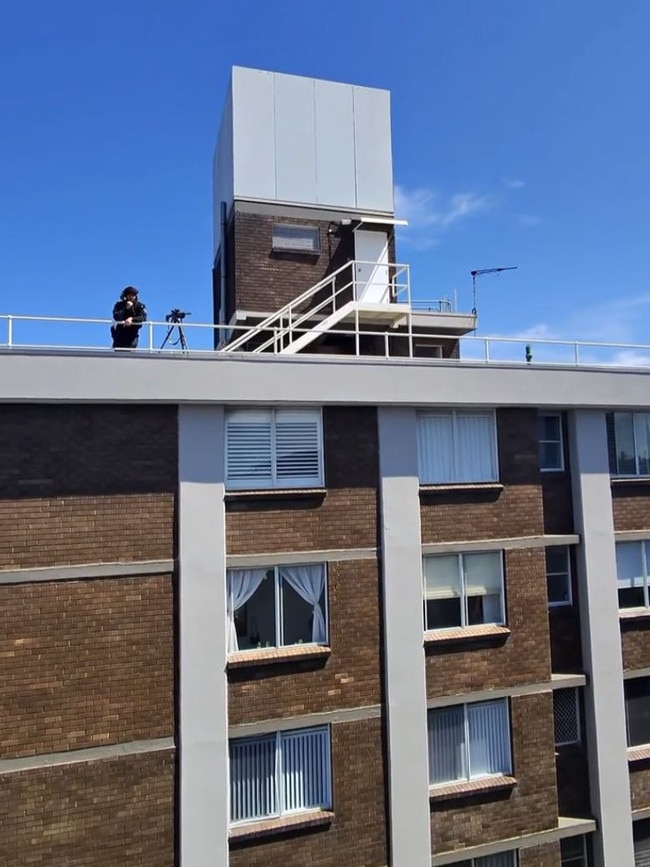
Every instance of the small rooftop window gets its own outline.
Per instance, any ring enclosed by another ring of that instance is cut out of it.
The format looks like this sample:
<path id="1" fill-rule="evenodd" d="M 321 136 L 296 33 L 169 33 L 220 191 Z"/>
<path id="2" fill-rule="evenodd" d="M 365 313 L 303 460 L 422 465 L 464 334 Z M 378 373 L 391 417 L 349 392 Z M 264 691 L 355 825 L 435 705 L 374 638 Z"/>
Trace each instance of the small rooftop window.
<path id="1" fill-rule="evenodd" d="M 320 231 L 318 226 L 307 226 L 284 224 L 274 224 L 273 228 L 272 243 L 273 250 L 278 251 L 318 254 L 320 250 Z"/>

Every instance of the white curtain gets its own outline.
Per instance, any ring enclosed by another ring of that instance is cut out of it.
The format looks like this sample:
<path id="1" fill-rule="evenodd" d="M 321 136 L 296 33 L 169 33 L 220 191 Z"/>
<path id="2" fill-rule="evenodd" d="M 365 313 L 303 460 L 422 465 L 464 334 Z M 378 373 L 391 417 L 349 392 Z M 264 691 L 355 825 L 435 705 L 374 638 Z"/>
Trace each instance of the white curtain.
<path id="1" fill-rule="evenodd" d="M 322 643 L 326 641 L 327 634 L 324 614 L 320 602 L 325 584 L 325 568 L 323 564 L 292 566 L 283 566 L 279 569 L 281 575 L 304 600 L 313 606 L 312 641 L 316 643 Z"/>
<path id="2" fill-rule="evenodd" d="M 244 605 L 254 594 L 266 575 L 266 569 L 251 569 L 247 570 L 228 570 L 228 595 L 227 602 L 228 624 L 228 652 L 234 652 L 238 650 L 238 642 L 234 616 L 236 611 Z"/>

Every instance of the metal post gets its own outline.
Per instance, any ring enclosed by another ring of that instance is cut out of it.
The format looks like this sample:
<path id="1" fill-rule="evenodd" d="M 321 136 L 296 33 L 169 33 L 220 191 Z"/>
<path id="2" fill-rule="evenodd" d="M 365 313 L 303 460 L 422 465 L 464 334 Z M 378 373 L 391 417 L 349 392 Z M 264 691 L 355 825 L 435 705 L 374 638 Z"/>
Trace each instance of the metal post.
<path id="1" fill-rule="evenodd" d="M 355 307 L 355 346 L 356 356 L 360 356 L 360 346 L 359 323 L 359 311 Z"/>
<path id="2" fill-rule="evenodd" d="M 484 338 L 485 354 L 485 363 L 489 363 L 490 359 L 489 352 L 489 340 L 488 338 Z"/>
<path id="3" fill-rule="evenodd" d="M 12 348 L 13 342 L 13 319 L 10 314 L 8 317 L 8 346 Z"/>
<path id="4" fill-rule="evenodd" d="M 575 366 L 579 366 L 580 362 L 579 351 L 579 346 L 578 342 L 574 342 L 574 346 Z"/>
<path id="5" fill-rule="evenodd" d="M 385 354 L 385 358 L 389 358 L 389 348 L 388 333 L 386 330 L 384 333 Z"/>
<path id="6" fill-rule="evenodd" d="M 148 333 L 149 351 L 153 351 L 154 346 L 153 323 L 152 321 L 148 321 Z"/>

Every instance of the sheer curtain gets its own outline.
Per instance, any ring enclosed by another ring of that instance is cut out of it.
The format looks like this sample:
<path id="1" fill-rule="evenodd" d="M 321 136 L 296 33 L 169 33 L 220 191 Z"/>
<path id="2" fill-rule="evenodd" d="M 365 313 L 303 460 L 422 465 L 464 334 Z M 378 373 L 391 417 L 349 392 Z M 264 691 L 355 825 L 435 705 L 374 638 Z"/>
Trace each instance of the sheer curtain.
<path id="1" fill-rule="evenodd" d="M 228 616 L 228 652 L 234 652 L 238 650 L 238 642 L 234 616 L 236 611 L 240 608 L 252 597 L 266 575 L 267 569 L 245 569 L 243 570 L 229 570 L 227 574 L 228 582 L 227 612 Z"/>
<path id="2" fill-rule="evenodd" d="M 327 637 L 327 633 L 324 613 L 320 601 L 325 585 L 325 568 L 323 564 L 313 564 L 315 565 L 285 566 L 280 567 L 280 574 L 301 597 L 313 607 L 312 641 L 316 643 L 324 643 Z"/>

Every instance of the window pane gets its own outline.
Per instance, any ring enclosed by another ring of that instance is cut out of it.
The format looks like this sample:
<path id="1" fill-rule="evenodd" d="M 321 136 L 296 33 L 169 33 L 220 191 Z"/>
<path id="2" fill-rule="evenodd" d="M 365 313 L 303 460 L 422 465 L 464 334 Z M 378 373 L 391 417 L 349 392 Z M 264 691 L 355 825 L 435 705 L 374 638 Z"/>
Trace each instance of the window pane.
<path id="1" fill-rule="evenodd" d="M 420 482 L 425 483 L 441 483 L 454 481 L 453 459 L 452 416 L 448 415 L 423 415 L 418 418 L 418 453 Z"/>
<path id="2" fill-rule="evenodd" d="M 497 701 L 467 705 L 469 733 L 470 773 L 471 778 L 497 774 L 507 774 L 511 773 L 510 752 L 510 737 L 508 721 L 507 705 L 505 701 Z"/>
<path id="3" fill-rule="evenodd" d="M 272 244 L 274 249 L 279 249 L 291 251 L 310 252 L 318 252 L 320 247 L 319 228 L 311 226 L 304 226 L 288 224 L 275 224 L 273 227 L 273 233 Z"/>
<path id="4" fill-rule="evenodd" d="M 642 543 L 638 542 L 629 543 L 617 543 L 616 548 L 617 576 L 618 584 L 619 607 L 624 608 L 645 606 L 642 552 Z"/>
<path id="5" fill-rule="evenodd" d="M 457 627 L 462 626 L 461 615 L 459 560 L 457 555 L 444 555 L 424 558 L 426 628 L 430 630 L 435 629 Z"/>
<path id="6" fill-rule="evenodd" d="M 436 784 L 468 778 L 465 757 L 464 732 L 464 715 L 463 706 L 429 711 L 428 720 L 429 780 L 431 784 Z"/>
<path id="7" fill-rule="evenodd" d="M 274 570 L 270 570 L 251 597 L 234 614 L 239 649 L 242 650 L 276 646 L 275 588 Z"/>
<path id="8" fill-rule="evenodd" d="M 275 777 L 276 739 L 274 735 L 266 738 L 238 740 L 230 742 L 230 797 L 231 821 L 236 822 L 268 816 L 277 815 L 278 810 Z"/>
<path id="9" fill-rule="evenodd" d="M 468 608 L 468 624 L 473 625 L 487 623 L 501 623 L 503 618 L 502 614 L 501 595 L 502 591 L 501 552 L 491 552 L 489 553 L 467 554 L 462 557 Z"/>
<path id="10" fill-rule="evenodd" d="M 483 414 L 458 413 L 456 417 L 456 481 L 469 482 L 491 481 L 496 479 L 496 467 L 494 449 L 494 418 L 492 414 L 487 415 Z"/>
<path id="11" fill-rule="evenodd" d="M 562 604 L 571 604 L 571 599 L 568 575 L 547 575 L 547 586 L 548 602 L 555 605 Z"/>
<path id="12" fill-rule="evenodd" d="M 560 416 L 556 415 L 540 415 L 538 418 L 538 435 L 540 441 L 554 441 L 559 442 L 561 438 Z"/>
<path id="13" fill-rule="evenodd" d="M 633 418 L 631 413 L 616 413 L 614 416 L 615 430 L 615 441 L 618 473 L 624 475 L 636 474 L 636 467 L 633 426 Z"/>
<path id="14" fill-rule="evenodd" d="M 330 807 L 330 799 L 329 729 L 319 729 L 284 733 L 281 737 L 282 767 L 282 812 L 292 812 L 309 809 Z"/>
<path id="15" fill-rule="evenodd" d="M 650 744 L 650 679 L 645 677 L 626 680 L 624 684 L 628 735 L 628 746 L 634 746 Z"/>
<path id="16" fill-rule="evenodd" d="M 635 413 L 634 418 L 636 452 L 638 464 L 638 473 L 641 475 L 650 475 L 650 414 L 646 413 Z"/>
<path id="17" fill-rule="evenodd" d="M 540 469 L 562 469 L 562 451 L 560 443 L 550 442 L 540 442 Z"/>
<path id="18" fill-rule="evenodd" d="M 569 549 L 565 546 L 554 546 L 552 547 L 547 547 L 545 552 L 546 562 L 546 570 L 547 574 L 564 574 L 568 573 L 569 559 Z"/>
<path id="19" fill-rule="evenodd" d="M 564 546 L 555 546 L 546 549 L 545 555 L 546 559 L 546 571 L 548 600 L 550 604 L 567 604 L 571 602 L 569 564 L 569 549 Z"/>
<path id="20" fill-rule="evenodd" d="M 480 858 L 473 860 L 473 867 L 514 867 L 514 852 L 506 852 Z"/>
<path id="21" fill-rule="evenodd" d="M 585 841 L 583 836 L 562 839 L 560 844 L 561 848 L 561 864 L 573 867 L 586 867 L 585 852 Z"/>
<path id="22" fill-rule="evenodd" d="M 313 628 L 313 605 L 304 599 L 284 578 L 281 583 L 282 593 L 283 619 L 283 631 L 282 644 L 289 645 L 312 642 Z M 322 593 L 319 600 L 322 609 L 324 605 L 324 593 Z"/>

